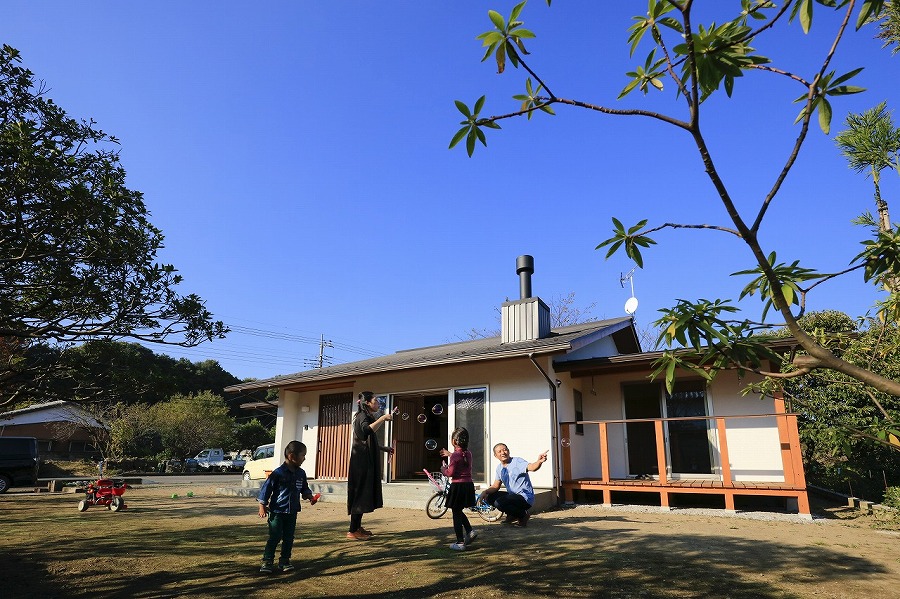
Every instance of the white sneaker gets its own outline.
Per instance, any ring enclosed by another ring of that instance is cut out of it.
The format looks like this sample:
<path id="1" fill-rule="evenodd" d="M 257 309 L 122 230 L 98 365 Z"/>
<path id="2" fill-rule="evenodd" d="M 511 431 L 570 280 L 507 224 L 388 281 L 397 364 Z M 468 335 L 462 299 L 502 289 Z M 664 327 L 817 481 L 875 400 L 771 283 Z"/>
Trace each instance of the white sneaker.
<path id="1" fill-rule="evenodd" d="M 465 543 L 463 544 L 468 545 L 474 540 L 478 537 L 478 533 L 476 530 L 472 529 L 468 535 L 466 535 Z"/>
<path id="2" fill-rule="evenodd" d="M 454 543 L 449 546 L 450 550 L 462 551 L 466 550 L 466 545 L 463 543 Z"/>

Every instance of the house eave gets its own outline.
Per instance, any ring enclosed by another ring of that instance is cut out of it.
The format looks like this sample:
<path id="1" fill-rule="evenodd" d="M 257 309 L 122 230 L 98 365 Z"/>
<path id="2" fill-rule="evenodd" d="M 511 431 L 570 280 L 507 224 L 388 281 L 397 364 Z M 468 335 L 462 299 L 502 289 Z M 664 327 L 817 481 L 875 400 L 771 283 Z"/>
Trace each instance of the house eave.
<path id="1" fill-rule="evenodd" d="M 654 351 L 575 360 L 562 360 L 554 361 L 554 369 L 558 372 L 569 372 L 572 377 L 582 377 L 605 373 L 614 373 L 640 371 L 648 371 L 656 361 L 664 355 L 665 351 Z M 793 338 L 781 338 L 767 343 L 769 349 L 777 353 L 785 354 L 797 349 L 798 342 Z M 693 350 L 674 350 L 678 353 L 692 354 Z"/>

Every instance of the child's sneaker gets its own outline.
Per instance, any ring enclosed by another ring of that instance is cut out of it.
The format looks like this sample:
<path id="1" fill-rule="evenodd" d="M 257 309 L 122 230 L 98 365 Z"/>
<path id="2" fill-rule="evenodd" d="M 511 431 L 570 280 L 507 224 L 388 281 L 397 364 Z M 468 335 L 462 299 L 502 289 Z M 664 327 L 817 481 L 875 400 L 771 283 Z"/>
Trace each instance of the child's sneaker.
<path id="1" fill-rule="evenodd" d="M 290 572 L 294 570 L 295 570 L 295 568 L 293 564 L 288 560 L 279 563 L 279 568 L 280 568 L 282 572 Z"/>
<path id="2" fill-rule="evenodd" d="M 273 564 L 270 562 L 263 562 L 261 567 L 260 569 L 260 573 L 272 574 L 273 570 Z"/>
<path id="3" fill-rule="evenodd" d="M 449 548 L 453 550 L 460 551 L 465 551 L 467 546 L 463 543 L 458 542 L 450 545 Z"/>
<path id="4" fill-rule="evenodd" d="M 478 534 L 476 530 L 472 529 L 466 536 L 464 544 L 468 545 L 478 537 Z"/>

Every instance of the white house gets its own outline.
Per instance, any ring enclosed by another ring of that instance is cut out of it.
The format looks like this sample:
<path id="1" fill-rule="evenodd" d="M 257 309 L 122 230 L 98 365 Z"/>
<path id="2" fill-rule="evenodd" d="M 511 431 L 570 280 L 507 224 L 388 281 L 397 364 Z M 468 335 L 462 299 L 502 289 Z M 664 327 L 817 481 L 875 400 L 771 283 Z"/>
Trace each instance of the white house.
<path id="1" fill-rule="evenodd" d="M 304 468 L 317 479 L 345 480 L 349 456 L 351 419 L 357 393 L 368 389 L 380 395 L 386 408 L 399 410 L 393 421 L 380 429 L 383 444 L 393 444 L 397 453 L 385 461 L 384 484 L 418 480 L 423 469 L 438 470 L 440 459 L 437 449 L 449 446 L 449 432 L 462 425 L 470 431 L 475 483 L 491 484 L 496 463 L 490 448 L 499 441 L 508 445 L 512 454 L 531 460 L 550 449 L 548 464 L 531 475 L 542 506 L 592 495 L 609 505 L 621 493 L 649 493 L 664 509 L 694 496 L 717 497 L 724 509 L 733 510 L 755 497 L 786 498 L 785 506 L 807 516 L 809 512 L 795 416 L 785 413 L 783 400 L 742 398 L 736 373 L 723 372 L 710 384 L 699 378 L 680 375 L 670 395 L 661 382 L 648 379 L 658 353 L 641 351 L 632 319 L 625 317 L 550 329 L 549 307 L 531 293 L 532 257 L 523 255 L 517 262 L 522 298 L 501 305 L 502 336 L 402 351 L 390 355 L 235 385 L 225 390 L 235 392 L 275 387 L 279 390 L 276 448 L 298 438 L 310 448 Z"/>

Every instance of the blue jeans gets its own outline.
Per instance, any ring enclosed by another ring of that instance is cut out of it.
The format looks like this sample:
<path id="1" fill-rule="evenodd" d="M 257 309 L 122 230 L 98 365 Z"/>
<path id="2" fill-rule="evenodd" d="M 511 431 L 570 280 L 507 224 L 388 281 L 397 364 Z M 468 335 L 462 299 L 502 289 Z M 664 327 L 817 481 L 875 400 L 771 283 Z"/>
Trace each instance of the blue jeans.
<path id="1" fill-rule="evenodd" d="M 484 496 L 486 502 L 492 505 L 512 518 L 518 518 L 524 515 L 531 506 L 521 495 L 509 493 L 504 491 L 499 491 Z"/>
<path id="2" fill-rule="evenodd" d="M 263 556 L 263 562 L 273 564 L 277 545 L 281 541 L 281 550 L 279 563 L 289 562 L 291 556 L 296 526 L 297 517 L 297 513 L 290 514 L 270 512 L 268 518 L 268 530 L 269 534 Z"/>

